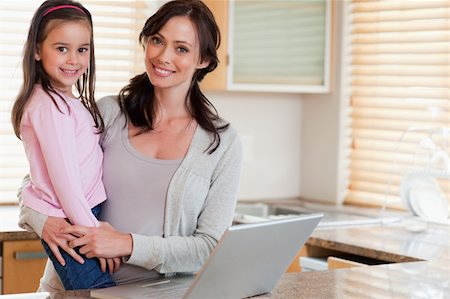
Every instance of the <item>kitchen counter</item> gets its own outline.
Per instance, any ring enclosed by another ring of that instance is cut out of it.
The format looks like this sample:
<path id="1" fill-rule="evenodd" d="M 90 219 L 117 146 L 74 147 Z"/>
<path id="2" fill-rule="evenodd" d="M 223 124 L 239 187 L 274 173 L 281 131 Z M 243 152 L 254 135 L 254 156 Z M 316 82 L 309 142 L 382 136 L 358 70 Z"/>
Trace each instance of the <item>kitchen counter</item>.
<path id="1" fill-rule="evenodd" d="M 441 299 L 450 298 L 450 289 L 449 285 L 450 277 L 450 261 L 433 261 L 401 263 L 327 271 L 304 272 L 298 273 L 285 273 L 271 293 L 255 297 L 259 299 L 278 298 L 290 299 L 333 298 L 349 298 L 353 299 L 376 298 L 437 298 Z M 90 298 L 89 291 L 67 291 L 53 294 L 51 299 L 63 299 Z"/>
<path id="2" fill-rule="evenodd" d="M 450 226 L 430 223 L 426 224 L 422 221 L 418 219 L 411 219 L 396 223 L 387 226 L 356 228 L 325 230 L 316 230 L 306 244 L 355 255 L 367 257 L 377 260 L 396 263 L 425 260 L 446 260 L 450 259 Z M 410 228 L 422 227 L 418 230 Z"/>
<path id="3" fill-rule="evenodd" d="M 426 223 L 416 218 L 411 218 L 405 220 L 381 226 L 357 226 L 316 229 L 308 240 L 306 244 L 319 247 L 388 262 L 406 262 L 441 259 L 450 259 L 449 253 L 450 243 L 450 226 L 430 223 Z M 35 233 L 25 231 L 18 226 L 19 211 L 17 206 L 0 206 L 0 241 L 38 239 Z M 283 204 L 295 205 L 295 201 L 284 201 Z M 370 213 L 365 210 L 366 214 Z"/>
<path id="4" fill-rule="evenodd" d="M 261 201 L 265 204 L 287 207 L 299 207 L 312 213 L 323 212 L 330 218 L 346 220 L 345 215 L 350 215 L 347 221 L 334 221 L 349 224 L 345 225 L 330 225 L 321 222 L 309 238 L 306 244 L 339 252 L 390 263 L 397 263 L 430 260 L 450 260 L 450 225 L 425 222 L 417 217 L 413 217 L 401 211 L 387 211 L 380 216 L 389 220 L 383 225 L 381 220 L 376 223 L 380 213 L 380 208 L 365 208 L 353 206 L 338 206 L 306 202 L 295 200 L 285 200 Z M 368 223 L 357 225 L 351 224 L 353 219 L 357 220 L 353 223 Z M 372 224 L 368 220 L 375 220 Z"/>
<path id="5" fill-rule="evenodd" d="M 351 298 L 359 299 L 370 298 L 450 298 L 450 260 L 442 261 L 400 263 L 374 266 L 360 267 L 330 271 L 322 271 L 295 273 L 288 273 L 283 276 L 272 293 L 257 298 Z"/>
<path id="6" fill-rule="evenodd" d="M 410 218 L 402 221 L 383 226 L 341 227 L 322 229 L 316 229 L 307 242 L 308 245 L 392 263 L 383 265 L 326 271 L 291 273 L 285 273 L 272 293 L 263 295 L 257 298 L 413 298 L 450 298 L 450 227 L 444 225 L 425 223 L 417 219 Z M 17 219 L 8 224 L 2 223 L 0 227 L 0 241 L 15 239 L 35 239 L 37 235 L 20 230 L 17 225 Z M 89 298 L 89 291 L 70 291 L 54 294 L 51 298 Z M 8 210 L 8 214 L 18 218 L 17 208 L 11 208 L 0 207 L 0 216 L 3 222 L 4 211 Z"/>

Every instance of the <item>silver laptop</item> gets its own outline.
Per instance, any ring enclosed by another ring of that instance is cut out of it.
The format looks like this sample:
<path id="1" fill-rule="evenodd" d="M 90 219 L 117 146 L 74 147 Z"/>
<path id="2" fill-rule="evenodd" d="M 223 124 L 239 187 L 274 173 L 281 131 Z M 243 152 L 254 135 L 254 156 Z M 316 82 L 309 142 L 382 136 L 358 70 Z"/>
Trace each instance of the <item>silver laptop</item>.
<path id="1" fill-rule="evenodd" d="M 151 279 L 132 284 L 120 285 L 114 287 L 92 290 L 91 297 L 108 299 L 115 298 L 232 298 L 242 298 L 271 292 L 296 255 L 322 218 L 322 214 L 312 214 L 304 216 L 247 224 L 235 225 L 226 230 L 211 254 L 197 274 L 193 275 L 179 275 L 168 277 Z"/>

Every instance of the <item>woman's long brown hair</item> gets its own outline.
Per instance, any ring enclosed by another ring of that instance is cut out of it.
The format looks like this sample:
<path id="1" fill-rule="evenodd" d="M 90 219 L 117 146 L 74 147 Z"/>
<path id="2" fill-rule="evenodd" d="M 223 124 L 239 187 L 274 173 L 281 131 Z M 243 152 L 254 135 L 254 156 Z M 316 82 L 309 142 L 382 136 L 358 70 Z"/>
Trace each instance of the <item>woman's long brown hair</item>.
<path id="1" fill-rule="evenodd" d="M 220 44 L 220 32 L 213 15 L 209 9 L 203 2 L 196 0 L 176 0 L 167 3 L 160 8 L 156 13 L 147 20 L 140 34 L 139 39 L 141 45 L 145 45 L 149 37 L 159 32 L 161 29 L 171 18 L 179 16 L 186 16 L 191 20 L 197 30 L 198 38 L 200 42 L 200 61 L 210 61 L 209 65 L 205 68 L 196 70 L 193 77 L 188 94 L 186 95 L 185 104 L 188 110 L 199 125 L 207 131 L 213 133 L 213 139 L 206 151 L 211 154 L 217 149 L 220 144 L 220 137 L 219 132 L 226 130 L 230 125 L 222 121 L 213 105 L 200 90 L 199 83 L 204 77 L 208 73 L 214 70 L 218 64 L 217 50 Z M 156 106 L 154 92 L 154 88 L 145 72 L 131 79 L 129 84 L 120 91 L 119 98 L 119 102 L 121 109 L 134 126 L 140 128 L 140 134 L 153 129 Z"/>

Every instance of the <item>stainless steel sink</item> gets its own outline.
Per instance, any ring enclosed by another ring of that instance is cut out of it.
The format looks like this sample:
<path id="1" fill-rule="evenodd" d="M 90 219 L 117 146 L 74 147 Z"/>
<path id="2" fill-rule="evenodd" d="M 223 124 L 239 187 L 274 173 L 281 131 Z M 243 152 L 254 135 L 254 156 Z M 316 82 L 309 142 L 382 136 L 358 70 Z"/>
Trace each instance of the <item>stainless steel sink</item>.
<path id="1" fill-rule="evenodd" d="M 247 223 L 272 220 L 289 217 L 293 217 L 317 213 L 322 213 L 323 217 L 317 228 L 331 228 L 339 226 L 379 226 L 399 221 L 402 219 L 398 217 L 377 217 L 364 215 L 360 215 L 339 210 L 335 207 L 327 208 L 322 208 L 317 205 L 312 205 L 308 207 L 304 206 L 298 206 L 283 204 L 269 204 L 257 202 L 255 203 L 238 203 L 236 207 L 234 221 L 236 224 L 241 223 Z"/>

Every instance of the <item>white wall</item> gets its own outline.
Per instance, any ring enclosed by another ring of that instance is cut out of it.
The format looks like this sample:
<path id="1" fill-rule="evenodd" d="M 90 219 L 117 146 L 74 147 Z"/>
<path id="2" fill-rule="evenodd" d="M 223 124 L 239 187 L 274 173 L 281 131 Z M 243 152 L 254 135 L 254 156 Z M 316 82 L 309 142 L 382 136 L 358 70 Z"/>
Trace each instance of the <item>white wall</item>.
<path id="1" fill-rule="evenodd" d="M 239 199 L 266 199 L 300 197 L 300 161 L 301 141 L 301 125 L 302 105 L 301 96 L 297 94 L 222 92 L 212 92 L 207 95 L 218 111 L 220 115 L 229 121 L 240 133 L 244 149 L 244 161 L 239 195 Z"/>
<path id="2" fill-rule="evenodd" d="M 333 1 L 334 6 L 332 59 L 332 72 L 331 93 L 321 95 L 303 95 L 302 117 L 301 184 L 301 197 L 336 203 L 341 203 L 345 195 L 347 178 L 343 172 L 347 157 L 345 147 L 346 137 L 344 112 L 346 93 L 346 79 L 342 51 L 345 35 L 341 33 L 345 29 L 343 17 L 344 2 L 339 1 Z"/>
<path id="3" fill-rule="evenodd" d="M 222 116 L 232 123 L 243 137 L 244 147 L 244 162 L 239 199 L 268 199 L 298 197 L 338 203 L 342 201 L 346 178 L 340 178 L 339 171 L 345 155 L 340 149 L 345 133 L 342 129 L 342 100 L 344 92 L 342 78 L 343 73 L 341 56 L 342 32 L 342 14 L 343 4 L 339 1 L 332 1 L 335 3 L 333 25 L 332 74 L 331 93 L 322 95 L 302 94 L 217 92 L 207 94 Z"/>

